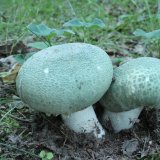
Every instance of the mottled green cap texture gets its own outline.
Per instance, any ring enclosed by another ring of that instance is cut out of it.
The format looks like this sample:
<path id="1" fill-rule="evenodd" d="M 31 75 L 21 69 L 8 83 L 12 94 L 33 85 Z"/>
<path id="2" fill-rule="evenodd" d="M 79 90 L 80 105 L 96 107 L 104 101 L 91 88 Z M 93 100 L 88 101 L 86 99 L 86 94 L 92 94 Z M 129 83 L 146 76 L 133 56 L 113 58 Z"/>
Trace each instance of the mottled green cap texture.
<path id="1" fill-rule="evenodd" d="M 126 111 L 139 107 L 143 106 L 154 107 L 160 107 L 160 60 L 156 58 L 146 57 L 141 57 L 143 58 L 138 58 L 130 61 L 118 67 L 114 70 L 114 79 L 115 79 L 108 90 L 100 101 L 101 104 L 108 110 L 113 112 L 117 112 Z"/>
<path id="2" fill-rule="evenodd" d="M 16 82 L 17 91 L 22 101 L 32 108 L 38 111 L 44 112 L 48 114 L 52 114 L 56 115 L 63 114 L 69 114 L 73 112 L 79 111 L 95 103 L 102 97 L 109 87 L 111 83 L 113 75 L 113 69 L 111 61 L 108 55 L 103 50 L 96 46 L 90 44 L 82 43 L 70 43 L 53 46 L 48 48 L 40 51 L 36 53 L 24 63 L 19 72 L 17 77 Z"/>

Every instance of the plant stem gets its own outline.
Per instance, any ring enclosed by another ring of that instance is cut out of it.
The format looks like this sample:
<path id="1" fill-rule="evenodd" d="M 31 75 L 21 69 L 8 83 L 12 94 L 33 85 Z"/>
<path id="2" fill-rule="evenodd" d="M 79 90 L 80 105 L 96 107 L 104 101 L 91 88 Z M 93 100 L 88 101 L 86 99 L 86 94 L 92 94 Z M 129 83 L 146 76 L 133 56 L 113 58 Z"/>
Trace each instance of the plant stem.
<path id="1" fill-rule="evenodd" d="M 50 42 L 48 42 L 48 40 L 46 38 L 39 36 L 35 34 L 29 29 L 30 32 L 35 35 L 43 41 L 48 47 L 51 46 L 52 46 Z M 46 44 L 46 42 L 47 42 L 47 43 Z"/>
<path id="2" fill-rule="evenodd" d="M 73 15 L 76 16 L 76 14 L 70 1 L 71 0 L 66 0 L 70 8 Z"/>
<path id="3" fill-rule="evenodd" d="M 146 7 L 148 12 L 148 15 L 150 20 L 150 24 L 151 28 L 150 27 L 151 31 L 154 30 L 153 22 L 152 19 L 152 15 L 149 7 L 148 0 L 145 0 Z"/>
<path id="4" fill-rule="evenodd" d="M 157 6 L 158 6 L 157 10 L 157 14 L 160 14 L 160 0 L 157 0 Z"/>
<path id="5" fill-rule="evenodd" d="M 31 123 L 33 121 L 23 119 L 13 115 L 9 113 L 7 115 L 16 120 L 24 122 Z M 7 113 L 1 110 L 0 111 L 1 113 L 5 114 Z"/>

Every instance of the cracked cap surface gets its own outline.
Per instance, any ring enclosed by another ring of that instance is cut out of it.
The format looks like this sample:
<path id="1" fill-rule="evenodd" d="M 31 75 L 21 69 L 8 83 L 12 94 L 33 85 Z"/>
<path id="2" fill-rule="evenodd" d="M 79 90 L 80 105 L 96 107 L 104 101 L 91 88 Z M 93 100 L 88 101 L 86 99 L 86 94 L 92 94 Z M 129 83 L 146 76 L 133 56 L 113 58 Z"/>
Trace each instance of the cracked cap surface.
<path id="1" fill-rule="evenodd" d="M 110 111 L 114 112 L 118 112 L 130 110 L 141 106 L 147 106 L 160 107 L 160 60 L 156 58 L 146 57 L 141 57 L 143 58 L 138 58 L 130 61 L 118 67 L 114 70 L 114 76 L 115 80 L 111 85 L 109 89 L 100 101 L 100 102 L 104 107 Z"/>

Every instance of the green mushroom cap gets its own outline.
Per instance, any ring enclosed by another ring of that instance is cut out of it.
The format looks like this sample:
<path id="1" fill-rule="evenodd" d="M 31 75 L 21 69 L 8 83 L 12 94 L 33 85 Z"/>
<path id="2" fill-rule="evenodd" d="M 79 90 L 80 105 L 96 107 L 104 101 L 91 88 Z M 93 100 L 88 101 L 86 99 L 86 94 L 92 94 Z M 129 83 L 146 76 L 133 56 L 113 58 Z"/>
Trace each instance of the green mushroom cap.
<path id="1" fill-rule="evenodd" d="M 143 58 L 138 58 L 130 61 L 118 67 L 114 70 L 114 76 L 115 80 L 111 85 L 109 89 L 99 102 L 108 110 L 113 112 L 117 112 L 126 111 L 139 107 L 143 106 L 147 106 L 160 107 L 160 60 L 156 58 L 146 57 L 141 57 Z"/>
<path id="2" fill-rule="evenodd" d="M 22 101 L 32 108 L 38 111 L 44 112 L 48 114 L 52 114 L 56 115 L 63 114 L 69 114 L 73 112 L 79 111 L 95 103 L 102 97 L 109 87 L 111 83 L 113 74 L 113 69 L 111 61 L 108 55 L 101 49 L 93 45 L 82 43 L 67 43 L 69 44 L 64 44 L 50 47 L 36 53 L 24 63 L 19 72 L 17 77 L 16 82 L 17 91 Z"/>

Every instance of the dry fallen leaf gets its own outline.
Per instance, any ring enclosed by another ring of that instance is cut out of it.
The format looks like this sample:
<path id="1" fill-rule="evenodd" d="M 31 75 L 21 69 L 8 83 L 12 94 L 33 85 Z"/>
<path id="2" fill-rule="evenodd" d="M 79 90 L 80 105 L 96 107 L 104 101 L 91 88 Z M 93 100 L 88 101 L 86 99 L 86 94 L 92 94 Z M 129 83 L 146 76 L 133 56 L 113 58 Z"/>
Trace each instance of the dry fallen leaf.
<path id="1" fill-rule="evenodd" d="M 131 156 L 133 153 L 134 152 L 137 150 L 139 142 L 137 141 L 139 140 L 132 138 L 134 139 L 124 141 L 124 142 L 122 146 L 122 151 L 124 155 L 126 155 Z"/>
<path id="2" fill-rule="evenodd" d="M 16 77 L 21 66 L 21 65 L 17 63 L 13 65 L 11 69 L 7 72 L 2 72 L 0 73 L 0 77 L 4 84 L 8 84 L 15 83 Z"/>

